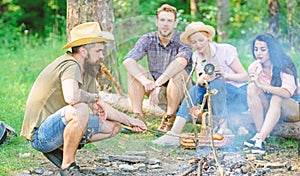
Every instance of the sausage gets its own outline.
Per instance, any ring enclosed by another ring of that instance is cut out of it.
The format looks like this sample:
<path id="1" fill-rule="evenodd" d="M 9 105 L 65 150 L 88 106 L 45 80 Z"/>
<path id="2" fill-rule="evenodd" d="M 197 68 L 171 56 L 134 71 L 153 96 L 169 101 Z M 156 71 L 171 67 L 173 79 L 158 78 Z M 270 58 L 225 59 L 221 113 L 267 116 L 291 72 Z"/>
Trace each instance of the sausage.
<path id="1" fill-rule="evenodd" d="M 213 140 L 223 140 L 224 138 L 224 136 L 222 134 L 218 133 L 217 133 L 213 135 Z"/>

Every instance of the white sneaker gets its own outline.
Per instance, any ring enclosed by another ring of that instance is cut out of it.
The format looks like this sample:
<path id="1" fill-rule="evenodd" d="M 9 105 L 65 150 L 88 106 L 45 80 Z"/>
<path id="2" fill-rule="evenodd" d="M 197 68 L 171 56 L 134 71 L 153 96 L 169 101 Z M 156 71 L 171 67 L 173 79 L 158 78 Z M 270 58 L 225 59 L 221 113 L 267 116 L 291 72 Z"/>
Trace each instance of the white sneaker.
<path id="1" fill-rule="evenodd" d="M 166 134 L 160 137 L 155 140 L 152 141 L 153 144 L 155 144 L 163 146 L 179 146 L 180 144 L 180 138 L 178 136 L 174 136 L 177 134 L 175 134 L 170 131 L 169 130 Z"/>
<path id="2" fill-rule="evenodd" d="M 252 153 L 255 154 L 264 154 L 265 152 L 265 147 L 264 143 L 261 139 L 257 139 L 254 146 L 251 150 Z"/>

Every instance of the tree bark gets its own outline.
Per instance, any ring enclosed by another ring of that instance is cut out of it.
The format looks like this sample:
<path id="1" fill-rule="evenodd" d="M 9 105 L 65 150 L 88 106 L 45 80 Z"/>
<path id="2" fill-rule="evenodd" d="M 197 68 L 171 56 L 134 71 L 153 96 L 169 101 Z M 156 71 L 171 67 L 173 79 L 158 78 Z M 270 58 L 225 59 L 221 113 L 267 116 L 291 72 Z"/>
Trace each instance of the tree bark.
<path id="1" fill-rule="evenodd" d="M 226 28 L 227 30 L 230 24 L 230 0 L 219 0 L 217 1 L 218 9 L 218 16 L 217 25 L 218 37 L 218 41 L 221 41 L 227 38 Z"/>
<path id="2" fill-rule="evenodd" d="M 67 32 L 66 30 L 68 42 L 70 38 L 70 30 L 75 26 L 84 22 L 88 22 L 93 21 L 99 22 L 100 25 L 103 31 L 107 31 L 115 34 L 114 20 L 113 0 L 105 0 L 107 1 L 101 0 L 102 1 L 96 0 L 67 0 Z M 116 41 L 110 41 L 106 43 L 105 56 L 105 64 L 109 70 L 112 70 L 115 79 L 120 83 L 120 75 L 118 65 L 118 59 L 116 55 L 117 52 Z M 97 80 L 101 79 L 100 75 Z"/>
<path id="3" fill-rule="evenodd" d="M 196 0 L 190 0 L 190 10 L 192 18 L 194 18 L 196 13 L 197 13 L 197 5 Z"/>
<path id="4" fill-rule="evenodd" d="M 268 8 L 269 18 L 269 22 L 268 31 L 275 36 L 278 36 L 278 30 L 280 15 L 280 11 L 281 9 L 280 4 L 278 0 L 268 0 Z"/>
<path id="5" fill-rule="evenodd" d="M 287 31 L 288 29 L 287 34 L 287 40 L 289 45 L 292 46 L 296 46 L 296 43 L 293 41 L 295 40 L 293 36 L 293 31 L 294 25 L 293 18 L 295 14 L 296 6 L 297 6 L 295 1 L 293 0 L 288 0 L 286 1 L 287 3 L 287 22 L 288 24 Z M 296 33 L 295 35 L 297 35 Z"/>

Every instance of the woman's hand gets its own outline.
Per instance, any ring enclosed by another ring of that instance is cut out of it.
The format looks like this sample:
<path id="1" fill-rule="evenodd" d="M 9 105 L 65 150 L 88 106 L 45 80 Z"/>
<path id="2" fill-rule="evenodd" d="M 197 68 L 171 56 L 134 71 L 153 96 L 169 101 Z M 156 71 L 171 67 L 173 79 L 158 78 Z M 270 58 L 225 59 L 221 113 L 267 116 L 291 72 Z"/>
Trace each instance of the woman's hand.
<path id="1" fill-rule="evenodd" d="M 214 70 L 215 75 L 221 75 L 223 78 L 225 75 L 225 74 L 220 66 L 215 66 L 215 72 Z"/>
<path id="2" fill-rule="evenodd" d="M 256 73 L 251 73 L 249 74 L 250 80 L 250 82 L 256 83 L 255 84 L 258 88 L 263 89 L 263 87 L 269 85 L 265 82 L 259 77 L 258 76 Z"/>

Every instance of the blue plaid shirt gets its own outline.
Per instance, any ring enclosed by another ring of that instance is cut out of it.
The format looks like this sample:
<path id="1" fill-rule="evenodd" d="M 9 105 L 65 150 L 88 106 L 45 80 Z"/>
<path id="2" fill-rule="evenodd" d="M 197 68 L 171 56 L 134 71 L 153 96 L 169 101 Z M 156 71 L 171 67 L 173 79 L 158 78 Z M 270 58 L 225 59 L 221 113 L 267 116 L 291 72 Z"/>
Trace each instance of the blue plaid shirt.
<path id="1" fill-rule="evenodd" d="M 189 74 L 192 67 L 192 58 L 191 60 L 192 53 L 192 49 L 188 46 L 180 42 L 180 36 L 181 32 L 174 30 L 174 33 L 166 47 L 161 43 L 158 36 L 158 32 L 151 32 L 144 35 L 138 40 L 133 49 L 128 52 L 124 59 L 131 58 L 135 59 L 137 61 L 141 60 L 147 54 L 147 58 L 149 70 L 154 78 L 157 79 L 165 70 L 170 63 L 178 57 L 183 57 L 189 62 L 185 69 Z"/>

